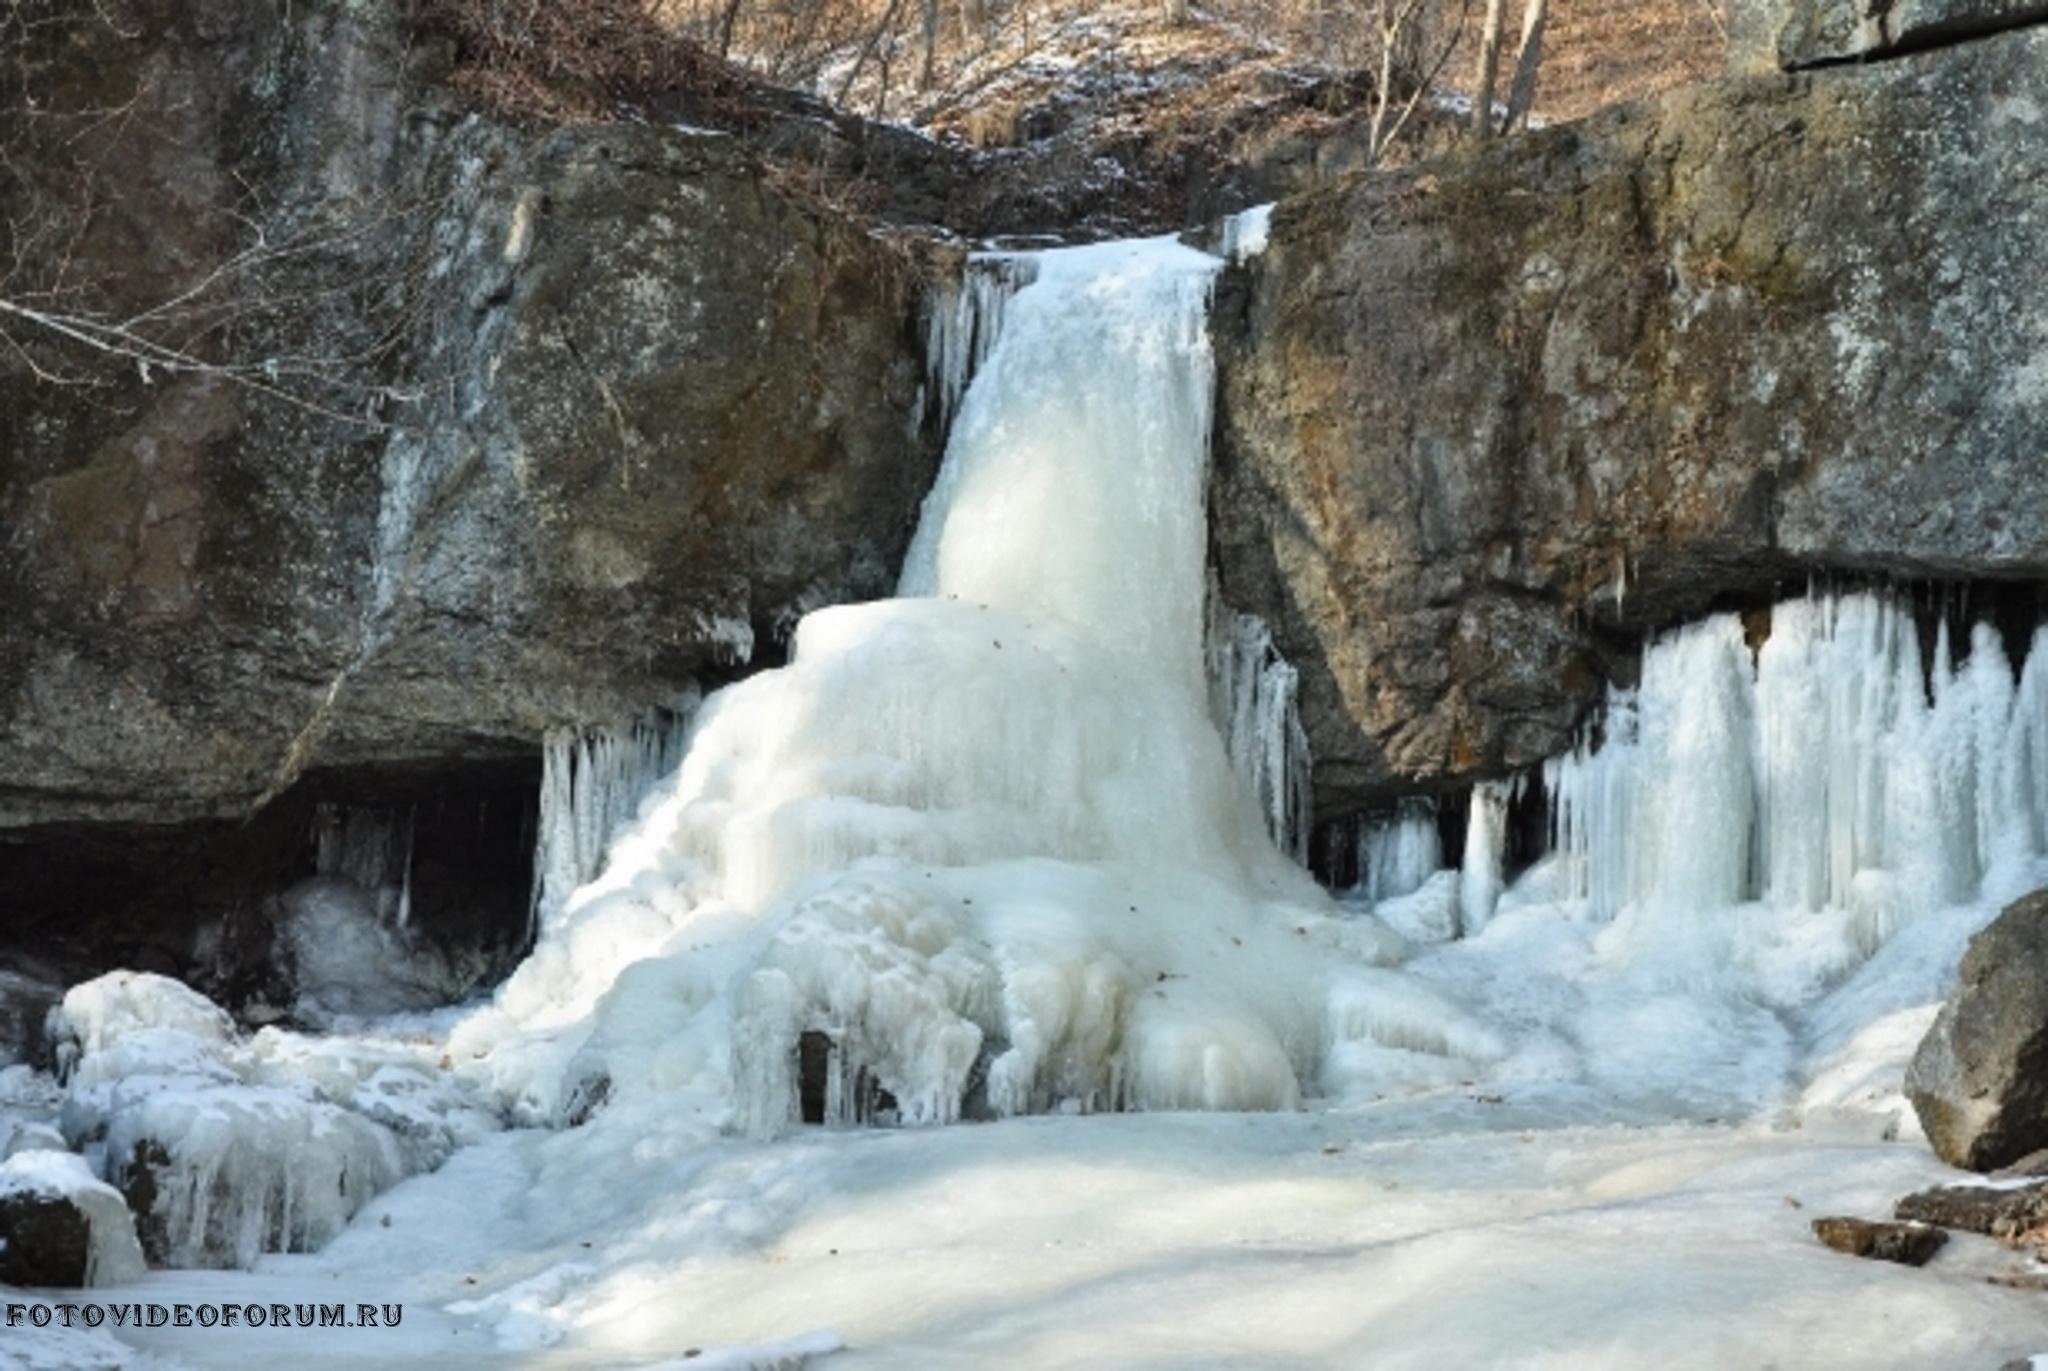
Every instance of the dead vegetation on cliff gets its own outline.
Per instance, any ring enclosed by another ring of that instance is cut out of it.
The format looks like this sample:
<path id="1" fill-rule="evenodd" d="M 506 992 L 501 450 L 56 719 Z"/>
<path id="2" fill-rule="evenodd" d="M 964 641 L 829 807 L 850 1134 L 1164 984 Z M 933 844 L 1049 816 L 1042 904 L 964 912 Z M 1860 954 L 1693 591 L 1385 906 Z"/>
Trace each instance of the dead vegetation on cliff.
<path id="1" fill-rule="evenodd" d="M 690 35 L 665 22 L 641 0 L 416 0 L 412 20 L 421 35 L 447 38 L 454 46 L 452 81 L 457 90 L 502 114 L 566 121 L 612 118 L 623 109 L 672 112 L 687 108 L 741 116 L 752 107 L 747 95 L 754 81 L 708 51 Z"/>

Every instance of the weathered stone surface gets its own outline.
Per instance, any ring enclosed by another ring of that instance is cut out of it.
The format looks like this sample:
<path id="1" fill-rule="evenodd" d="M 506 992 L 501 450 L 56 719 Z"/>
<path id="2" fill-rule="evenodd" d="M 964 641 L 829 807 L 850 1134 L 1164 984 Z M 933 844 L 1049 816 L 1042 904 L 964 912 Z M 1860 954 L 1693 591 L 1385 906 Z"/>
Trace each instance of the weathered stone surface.
<path id="1" fill-rule="evenodd" d="M 0 828 L 70 820 L 163 822 L 240 815 L 311 767 L 530 754 L 549 724 L 629 715 L 746 660 L 810 605 L 885 590 L 936 458 L 919 428 L 915 282 L 902 257 L 852 224 L 773 188 L 735 139 L 624 125 L 533 131 L 457 117 L 418 73 L 394 5 L 261 7 L 123 0 L 108 21 L 55 29 L 32 91 L 46 109 L 95 107 L 139 93 L 143 141 L 99 150 L 108 202 L 72 270 L 134 311 L 162 301 L 250 240 L 241 199 L 273 207 L 260 228 L 274 242 L 321 242 L 247 290 L 262 299 L 233 353 L 242 359 L 317 354 L 335 362 L 286 405 L 217 376 L 122 367 L 77 388 L 40 381 L 9 348 L 0 363 L 0 606 Z M 9 328 L 51 366 L 82 371 L 88 362 L 18 321 Z"/>
<path id="2" fill-rule="evenodd" d="M 144 1268 L 131 1217 L 119 1194 L 95 1178 L 83 1157 L 67 1152 L 31 1149 L 15 1152 L 0 1163 L 0 1285 L 73 1288 L 93 1284 L 116 1284 L 140 1279 Z"/>
<path id="3" fill-rule="evenodd" d="M 1957 985 L 1917 1050 L 1907 1072 L 1905 1089 L 1935 1152 L 1950 1164 L 1980 1172 L 2002 1167 L 2048 1145 L 2048 980 L 2040 972 L 2048 962 L 2048 891 L 2038 891 L 2010 905 L 1971 940 L 1960 965 Z"/>
<path id="4" fill-rule="evenodd" d="M 1271 619 L 1279 647 L 1301 671 L 1304 719 L 1317 761 L 1317 808 L 1331 818 L 1413 788 L 1447 788 L 1558 752 L 1645 629 L 1803 589 L 1815 574 L 2036 581 L 2048 576 L 2048 483 L 2040 480 L 2048 408 L 2048 295 L 2027 287 L 2048 255 L 2045 31 L 2029 31 L 1876 66 L 1712 85 L 1282 203 L 1267 251 L 1222 283 L 1215 322 L 1221 376 L 1211 532 L 1226 598 Z"/>
<path id="5" fill-rule="evenodd" d="M 90 1224 L 85 1214 L 63 1197 L 16 1192 L 0 1196 L 0 1284 L 27 1287 L 79 1288 L 85 1285 L 91 1245 Z"/>
<path id="6" fill-rule="evenodd" d="M 268 903 L 312 870 L 308 834 L 318 804 L 383 807 L 423 823 L 414 890 L 443 908 L 423 924 L 472 943 L 522 933 L 541 733 L 556 725 L 623 719 L 781 656 L 780 635 L 809 607 L 887 592 L 937 460 L 936 432 L 921 419 L 920 270 L 903 250 L 764 166 L 757 143 L 650 122 L 539 127 L 468 113 L 446 89 L 447 52 L 386 0 L 251 6 L 220 0 L 60 0 L 0 41 L 0 297 L 102 319 L 176 317 L 206 369 L 106 359 L 16 312 L 0 314 L 0 965 L 77 979 L 115 964 L 182 975 L 232 1004 L 269 1003 Z"/>
<path id="7" fill-rule="evenodd" d="M 2038 0 L 1734 0 L 1729 22 L 1729 65 L 1735 74 L 1762 74 L 1848 61 L 1866 61 L 1975 37 L 2048 19 L 2048 5 Z"/>
<path id="8" fill-rule="evenodd" d="M 2013 1245 L 2036 1242 L 2048 1220 L 2048 1181 L 2038 1185 L 2016 1186 L 1954 1185 L 1933 1187 L 1901 1198 L 1895 1206 L 1895 1219 L 1982 1234 Z"/>
<path id="9" fill-rule="evenodd" d="M 1873 1221 L 1852 1217 L 1837 1216 L 1814 1219 L 1812 1226 L 1817 1238 L 1829 1248 L 1848 1255 L 1914 1266 L 1925 1265 L 1946 1243 L 1949 1235 L 1941 1229 L 1918 1224 Z"/>

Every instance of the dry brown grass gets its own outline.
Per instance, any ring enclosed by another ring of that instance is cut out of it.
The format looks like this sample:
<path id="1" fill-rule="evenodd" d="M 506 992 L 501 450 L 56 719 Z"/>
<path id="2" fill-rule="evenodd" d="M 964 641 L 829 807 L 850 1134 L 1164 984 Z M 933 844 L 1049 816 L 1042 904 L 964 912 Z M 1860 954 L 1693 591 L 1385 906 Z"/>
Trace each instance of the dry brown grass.
<path id="1" fill-rule="evenodd" d="M 1725 64 L 1726 40 L 1715 0 L 1554 0 L 1536 106 L 1545 119 L 1576 119 L 1606 105 L 1635 100 L 1718 75 Z"/>
<path id="2" fill-rule="evenodd" d="M 688 36 L 657 20 L 642 0 L 419 0 L 414 19 L 423 29 L 448 35 L 456 47 L 455 84 L 460 91 L 503 113 L 565 122 L 611 117 L 623 106 L 646 108 L 679 102 L 700 104 L 742 100 L 748 81 Z"/>

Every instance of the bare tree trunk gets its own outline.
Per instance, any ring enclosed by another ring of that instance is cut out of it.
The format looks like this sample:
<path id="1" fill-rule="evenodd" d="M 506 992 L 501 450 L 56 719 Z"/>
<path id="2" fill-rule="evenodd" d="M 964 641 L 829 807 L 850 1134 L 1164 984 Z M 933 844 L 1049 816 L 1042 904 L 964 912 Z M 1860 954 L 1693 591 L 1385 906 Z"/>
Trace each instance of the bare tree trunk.
<path id="1" fill-rule="evenodd" d="M 1504 0 L 1487 0 L 1472 100 L 1471 128 L 1474 137 L 1482 142 L 1494 133 L 1493 114 L 1494 95 L 1498 77 L 1500 48 L 1504 21 Z"/>
<path id="2" fill-rule="evenodd" d="M 721 58 L 730 58 L 736 24 L 741 5 L 741 0 L 726 0 L 720 21 L 720 31 L 719 54 Z"/>
<path id="3" fill-rule="evenodd" d="M 837 104 L 846 105 L 852 90 L 867 63 L 874 55 L 882 40 L 894 27 L 903 0 L 889 0 L 889 4 L 878 22 L 874 25 L 841 85 L 836 98 Z"/>
<path id="4" fill-rule="evenodd" d="M 964 37 L 971 42 L 979 38 L 984 30 L 987 21 L 985 0 L 961 0 L 960 11 Z"/>
<path id="5" fill-rule="evenodd" d="M 1368 159 L 1371 164 L 1379 163 L 1390 136 L 1386 128 L 1386 121 L 1392 102 L 1392 85 L 1395 51 L 1394 36 L 1383 29 L 1379 65 L 1368 137 Z"/>
<path id="6" fill-rule="evenodd" d="M 936 48 L 939 24 L 939 0 L 922 0 L 922 60 L 919 81 L 919 89 L 928 90 L 933 83 L 935 70 Z"/>
<path id="7" fill-rule="evenodd" d="M 1527 119 L 1533 104 L 1547 15 L 1547 0 L 1525 0 L 1524 20 L 1521 41 L 1510 89 L 1505 128 L 1511 130 Z"/>
<path id="8" fill-rule="evenodd" d="M 1188 20 L 1190 5 L 1189 0 L 1165 0 L 1165 12 L 1167 20 L 1170 24 L 1177 25 L 1185 24 Z"/>

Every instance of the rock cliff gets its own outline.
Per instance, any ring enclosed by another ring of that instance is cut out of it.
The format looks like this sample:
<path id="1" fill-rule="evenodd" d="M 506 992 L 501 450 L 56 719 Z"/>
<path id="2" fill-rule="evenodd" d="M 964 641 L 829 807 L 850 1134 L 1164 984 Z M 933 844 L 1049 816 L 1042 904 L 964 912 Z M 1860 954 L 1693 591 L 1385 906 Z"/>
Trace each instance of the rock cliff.
<path id="1" fill-rule="evenodd" d="M 112 0 L 70 8 L 8 37 L 0 195 L 10 206 L 0 355 L 0 900 L 11 935 L 57 942 L 87 916 L 111 926 L 173 916 L 166 940 L 181 947 L 188 909 L 271 883 L 305 839 L 312 802 L 498 804 L 496 850 L 516 850 L 547 727 L 623 718 L 780 653 L 778 636 L 809 606 L 887 590 L 937 459 L 937 436 L 922 420 L 918 273 L 908 254 L 764 168 L 756 149 L 731 135 L 619 121 L 544 127 L 469 113 L 447 90 L 448 50 L 406 26 L 402 6 Z M 177 970 L 176 948 L 136 962 Z"/>
<path id="2" fill-rule="evenodd" d="M 1299 668 L 1320 813 L 1330 815 L 1511 770 L 1565 748 L 1605 681 L 1625 674 L 1642 634 L 1717 606 L 1757 604 L 1820 575 L 1971 583 L 2032 619 L 2048 561 L 2048 299 L 2031 285 L 2047 255 L 2047 31 L 2030 29 L 1859 67 L 1723 81 L 1282 202 L 1265 252 L 1226 279 L 1216 313 L 1221 383 L 1211 532 L 1226 597 L 1268 614 L 1280 648 Z"/>

